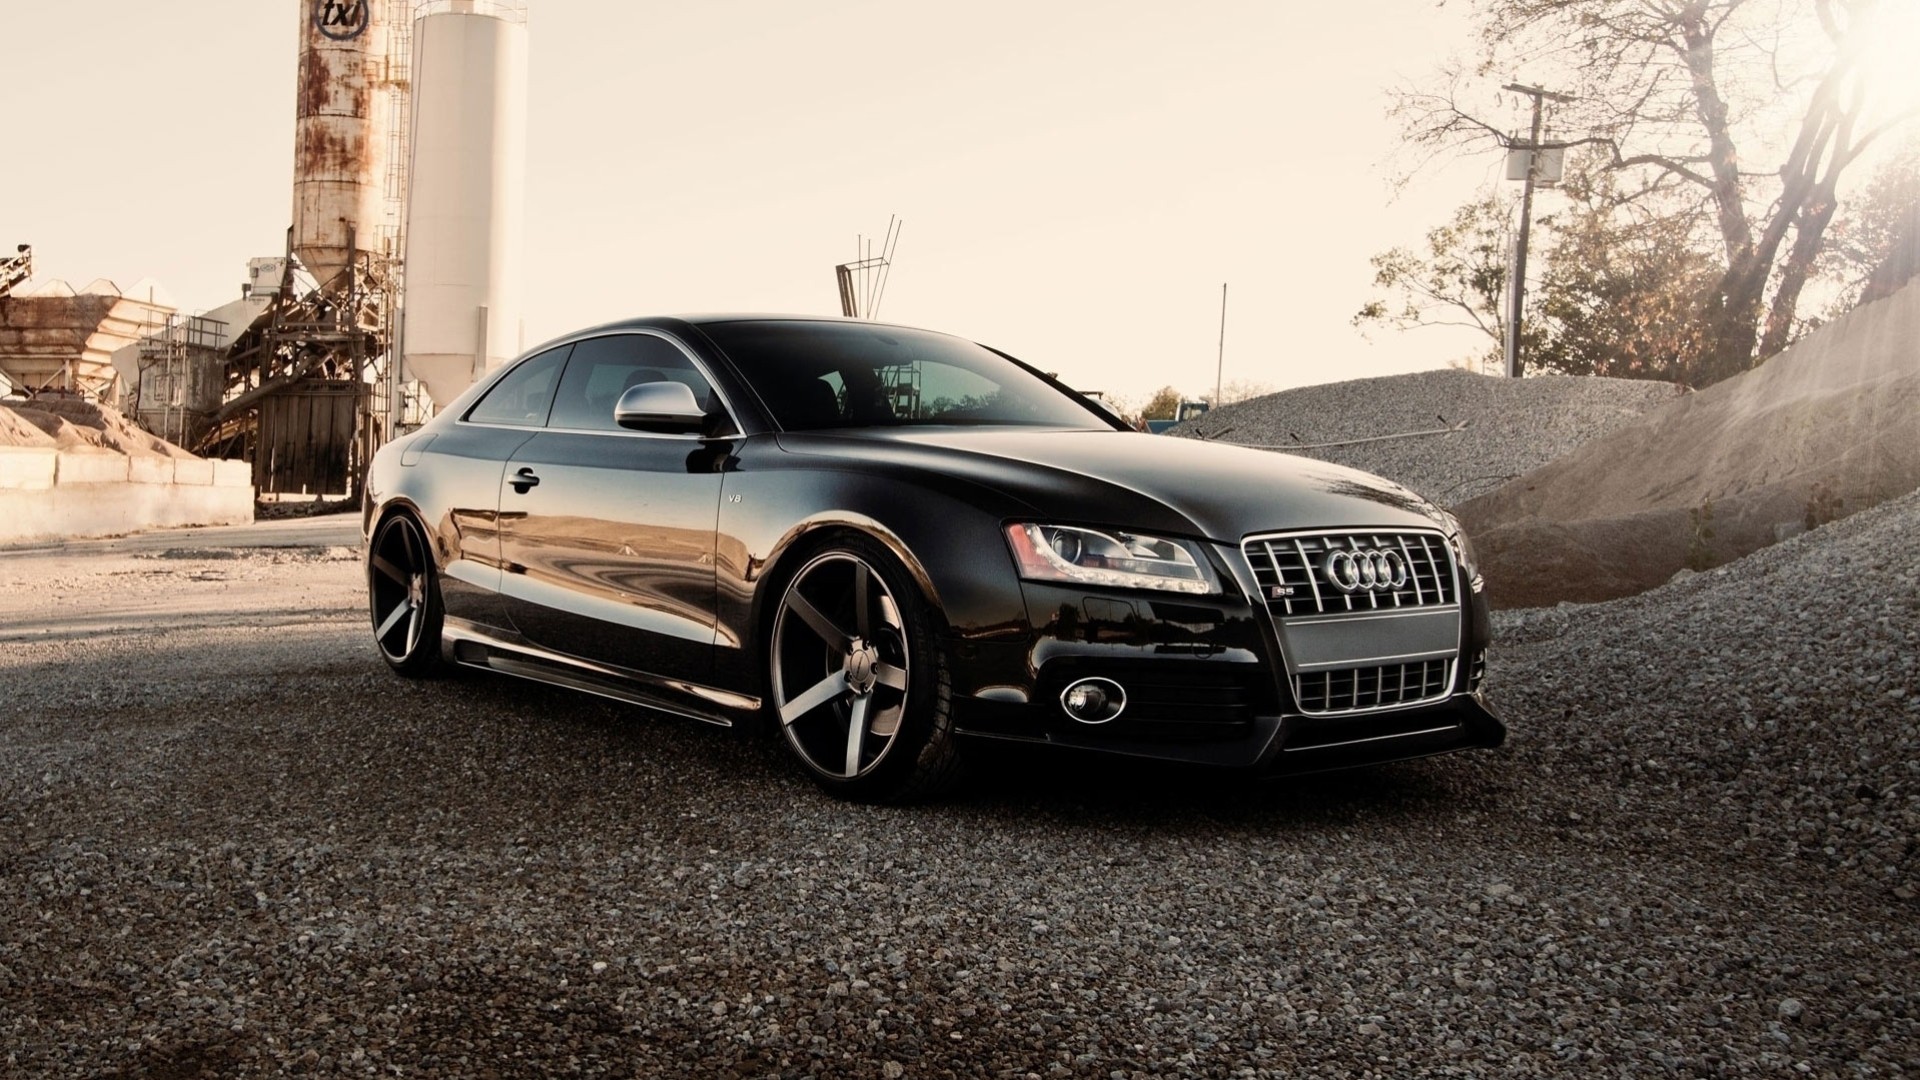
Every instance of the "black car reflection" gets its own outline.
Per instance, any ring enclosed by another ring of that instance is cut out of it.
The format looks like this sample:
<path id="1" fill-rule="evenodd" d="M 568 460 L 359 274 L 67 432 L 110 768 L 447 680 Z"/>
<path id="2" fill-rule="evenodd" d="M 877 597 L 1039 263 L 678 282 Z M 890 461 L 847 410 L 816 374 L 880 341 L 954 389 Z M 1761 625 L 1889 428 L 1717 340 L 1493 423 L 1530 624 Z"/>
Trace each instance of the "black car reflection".
<path id="1" fill-rule="evenodd" d="M 888 801 L 929 795 L 955 780 L 970 740 L 1004 739 L 1271 772 L 1309 771 L 1497 745 L 1505 731 L 1478 694 L 1490 629 L 1478 576 L 1457 522 L 1400 487 L 1355 471 L 1252 449 L 1139 434 L 1045 375 L 993 350 L 947 335 L 870 323 L 784 316 L 639 319 L 566 336 L 493 373 L 420 430 L 381 449 L 369 470 L 365 522 L 373 635 L 389 665 L 412 676 L 452 663 L 503 671 L 725 725 L 765 722 L 820 784 L 847 797 Z"/>

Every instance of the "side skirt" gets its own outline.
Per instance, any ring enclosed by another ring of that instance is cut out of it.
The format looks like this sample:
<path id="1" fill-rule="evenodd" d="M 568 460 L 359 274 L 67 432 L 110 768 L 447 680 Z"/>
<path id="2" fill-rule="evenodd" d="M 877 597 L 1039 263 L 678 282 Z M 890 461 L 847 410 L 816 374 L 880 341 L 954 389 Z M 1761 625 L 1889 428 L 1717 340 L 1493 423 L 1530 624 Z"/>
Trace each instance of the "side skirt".
<path id="1" fill-rule="evenodd" d="M 584 692 L 723 727 L 734 727 L 737 713 L 754 713 L 762 707 L 760 698 L 570 656 L 540 648 L 514 634 L 449 616 L 442 631 L 448 658 L 463 666 L 483 669 Z"/>

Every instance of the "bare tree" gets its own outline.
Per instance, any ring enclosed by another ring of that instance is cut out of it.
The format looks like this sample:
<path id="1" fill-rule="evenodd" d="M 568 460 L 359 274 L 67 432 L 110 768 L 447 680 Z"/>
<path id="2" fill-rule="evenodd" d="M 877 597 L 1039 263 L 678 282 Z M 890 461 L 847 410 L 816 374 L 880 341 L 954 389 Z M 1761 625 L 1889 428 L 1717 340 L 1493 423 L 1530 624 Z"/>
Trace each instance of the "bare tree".
<path id="1" fill-rule="evenodd" d="M 1474 67 L 1445 70 L 1441 87 L 1397 94 L 1396 109 L 1413 144 L 1435 154 L 1510 145 L 1487 98 L 1470 99 L 1477 89 L 1523 71 L 1575 97 L 1555 114 L 1561 130 L 1580 133 L 1568 145 L 1592 144 L 1604 153 L 1608 167 L 1627 176 L 1620 194 L 1691 192 L 1716 232 L 1723 266 L 1704 308 L 1710 340 L 1693 379 L 1702 385 L 1738 373 L 1790 343 L 1798 303 L 1839 203 L 1840 180 L 1868 148 L 1915 110 L 1874 110 L 1873 89 L 1863 61 L 1909 0 L 1477 0 L 1481 47 Z M 1790 134 L 1776 151 L 1768 146 L 1784 130 Z"/>
<path id="2" fill-rule="evenodd" d="M 1510 201 L 1492 193 L 1459 207 L 1450 221 L 1429 231 L 1424 249 L 1398 247 L 1371 257 L 1375 286 L 1397 296 L 1397 302 L 1370 300 L 1350 321 L 1362 330 L 1379 323 L 1400 330 L 1426 326 L 1466 327 L 1479 331 L 1489 339 L 1487 356 L 1498 356 L 1505 331 L 1502 309 L 1508 271 L 1507 259 L 1512 211 Z"/>

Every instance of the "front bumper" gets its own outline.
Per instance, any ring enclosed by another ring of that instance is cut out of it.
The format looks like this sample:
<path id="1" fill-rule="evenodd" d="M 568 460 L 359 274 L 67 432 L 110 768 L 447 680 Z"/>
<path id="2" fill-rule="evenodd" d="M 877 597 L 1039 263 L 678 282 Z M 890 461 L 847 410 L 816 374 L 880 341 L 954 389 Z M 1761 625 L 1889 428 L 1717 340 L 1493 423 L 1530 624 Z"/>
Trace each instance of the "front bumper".
<path id="1" fill-rule="evenodd" d="M 1342 673 L 1322 671 L 1345 649 L 1359 665 L 1376 653 L 1397 651 L 1394 635 L 1437 633 L 1431 611 L 1416 619 L 1305 620 L 1282 624 L 1264 604 L 1246 599 L 1261 594 L 1250 573 L 1223 548 L 1215 563 L 1239 594 L 1203 598 L 1075 589 L 1031 582 L 1022 583 L 1033 632 L 1028 642 L 955 640 L 955 705 L 958 730 L 970 736 L 1069 747 L 1130 757 L 1292 774 L 1373 764 L 1501 745 L 1506 726 L 1478 691 L 1491 634 L 1485 598 L 1463 589 L 1443 633 L 1449 655 L 1423 668 L 1429 681 L 1401 705 L 1385 691 L 1407 681 L 1416 665 L 1357 667 Z M 1127 690 L 1128 704 L 1119 717 L 1098 725 L 1075 721 L 1058 704 L 1065 687 L 1087 676 L 1113 680 Z"/>
<path id="2" fill-rule="evenodd" d="M 1506 736 L 1505 723 L 1477 691 L 1458 695 L 1437 704 L 1358 717 L 1316 717 L 1293 713 L 1248 715 L 1242 723 L 1186 738 L 1168 738 L 1160 733 L 1122 726 L 1125 717 L 1099 729 L 1080 727 L 1044 704 L 1023 705 L 970 699 L 959 702 L 958 729 L 965 736 L 1013 742 L 1036 743 L 1120 756 L 1291 775 L 1363 766 L 1502 745 Z"/>

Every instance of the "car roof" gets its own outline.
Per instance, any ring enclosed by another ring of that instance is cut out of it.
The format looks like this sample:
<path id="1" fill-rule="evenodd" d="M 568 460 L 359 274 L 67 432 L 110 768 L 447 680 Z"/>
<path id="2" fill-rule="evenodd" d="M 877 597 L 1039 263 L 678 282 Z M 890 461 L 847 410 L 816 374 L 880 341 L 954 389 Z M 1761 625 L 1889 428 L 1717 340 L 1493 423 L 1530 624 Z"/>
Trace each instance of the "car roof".
<path id="1" fill-rule="evenodd" d="M 632 317 L 574 331 L 563 336 L 569 338 L 585 334 L 623 329 L 654 328 L 668 328 L 738 322 L 811 322 L 886 327 L 932 333 L 943 333 L 900 324 L 833 315 L 787 313 L 742 313 L 686 313 Z"/>

